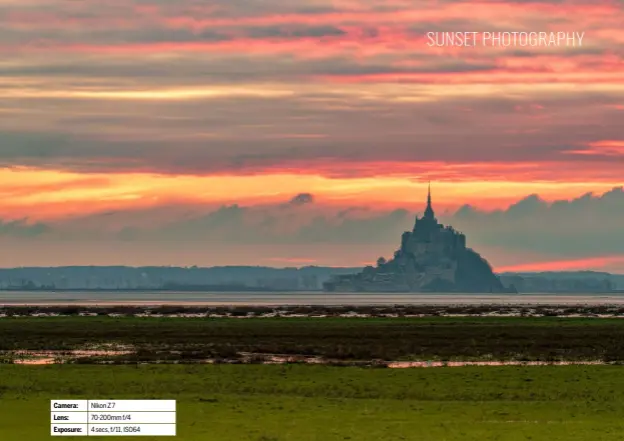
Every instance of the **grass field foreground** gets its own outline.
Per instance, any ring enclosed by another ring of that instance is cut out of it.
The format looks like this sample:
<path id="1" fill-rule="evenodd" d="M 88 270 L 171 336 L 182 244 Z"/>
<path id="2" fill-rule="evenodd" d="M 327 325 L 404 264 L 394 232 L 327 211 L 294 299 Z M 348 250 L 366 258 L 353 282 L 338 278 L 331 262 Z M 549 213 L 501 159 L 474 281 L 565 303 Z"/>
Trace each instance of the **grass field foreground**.
<path id="1" fill-rule="evenodd" d="M 325 366 L 207 365 L 83 366 L 79 365 L 28 366 L 0 365 L 0 428 L 3 441 L 36 441 L 49 439 L 50 415 L 49 400 L 65 398 L 100 399 L 178 399 L 178 439 L 186 441 L 215 440 L 267 441 L 402 440 L 434 441 L 533 440 L 537 441 L 620 440 L 624 429 L 624 369 L 617 366 L 504 367 L 477 367 L 397 370 L 391 369 L 338 368 Z"/>

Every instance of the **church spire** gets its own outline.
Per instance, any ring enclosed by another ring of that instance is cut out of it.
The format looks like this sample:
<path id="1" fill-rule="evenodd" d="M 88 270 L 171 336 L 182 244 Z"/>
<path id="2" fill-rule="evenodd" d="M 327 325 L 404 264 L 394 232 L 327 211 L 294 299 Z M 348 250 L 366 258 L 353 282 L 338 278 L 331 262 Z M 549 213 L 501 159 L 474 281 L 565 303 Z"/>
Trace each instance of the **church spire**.
<path id="1" fill-rule="evenodd" d="M 432 208 L 431 195 L 431 189 L 430 180 L 429 182 L 428 191 L 427 202 L 427 206 L 424 215 L 425 219 L 426 218 L 434 219 L 434 213 Z"/>
<path id="2" fill-rule="evenodd" d="M 431 205 L 431 184 L 429 180 L 428 185 L 428 191 L 427 206 L 430 207 Z"/>

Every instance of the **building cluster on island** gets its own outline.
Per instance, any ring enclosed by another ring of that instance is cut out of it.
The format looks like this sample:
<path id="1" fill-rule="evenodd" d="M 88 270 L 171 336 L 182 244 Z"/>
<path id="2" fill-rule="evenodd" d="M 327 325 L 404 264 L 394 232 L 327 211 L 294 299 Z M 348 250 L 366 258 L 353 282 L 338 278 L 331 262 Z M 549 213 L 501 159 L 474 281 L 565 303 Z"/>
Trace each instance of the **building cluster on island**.
<path id="1" fill-rule="evenodd" d="M 466 237 L 449 226 L 444 226 L 437 221 L 432 205 L 430 187 L 429 189 L 426 208 L 422 218 L 417 217 L 412 231 L 403 232 L 400 248 L 394 253 L 394 257 L 387 261 L 383 258 L 379 258 L 376 267 L 366 266 L 361 273 L 337 276 L 324 284 L 325 291 L 378 292 L 475 292 L 492 293 L 517 292 L 512 287 L 506 288 L 494 273 L 488 262 L 472 249 L 466 247 Z"/>

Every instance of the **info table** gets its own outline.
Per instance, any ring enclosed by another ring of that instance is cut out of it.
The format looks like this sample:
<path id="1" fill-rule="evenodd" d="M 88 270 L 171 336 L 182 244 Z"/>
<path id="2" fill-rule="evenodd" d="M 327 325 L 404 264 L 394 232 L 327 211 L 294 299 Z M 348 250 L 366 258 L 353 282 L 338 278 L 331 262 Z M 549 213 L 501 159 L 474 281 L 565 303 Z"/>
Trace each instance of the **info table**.
<path id="1" fill-rule="evenodd" d="M 98 399 L 96 400 L 51 400 L 51 436 L 176 436 L 176 400 L 112 400 Z"/>

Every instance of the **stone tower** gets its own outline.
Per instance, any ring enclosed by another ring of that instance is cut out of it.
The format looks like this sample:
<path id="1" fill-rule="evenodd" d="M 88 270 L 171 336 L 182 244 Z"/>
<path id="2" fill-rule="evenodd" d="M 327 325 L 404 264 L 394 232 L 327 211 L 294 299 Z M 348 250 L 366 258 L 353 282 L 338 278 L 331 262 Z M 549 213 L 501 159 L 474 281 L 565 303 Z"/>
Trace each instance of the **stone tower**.
<path id="1" fill-rule="evenodd" d="M 429 181 L 428 191 L 427 202 L 427 204 L 424 215 L 424 219 L 426 219 L 435 221 L 435 215 L 432 207 L 431 192 L 431 186 Z"/>

